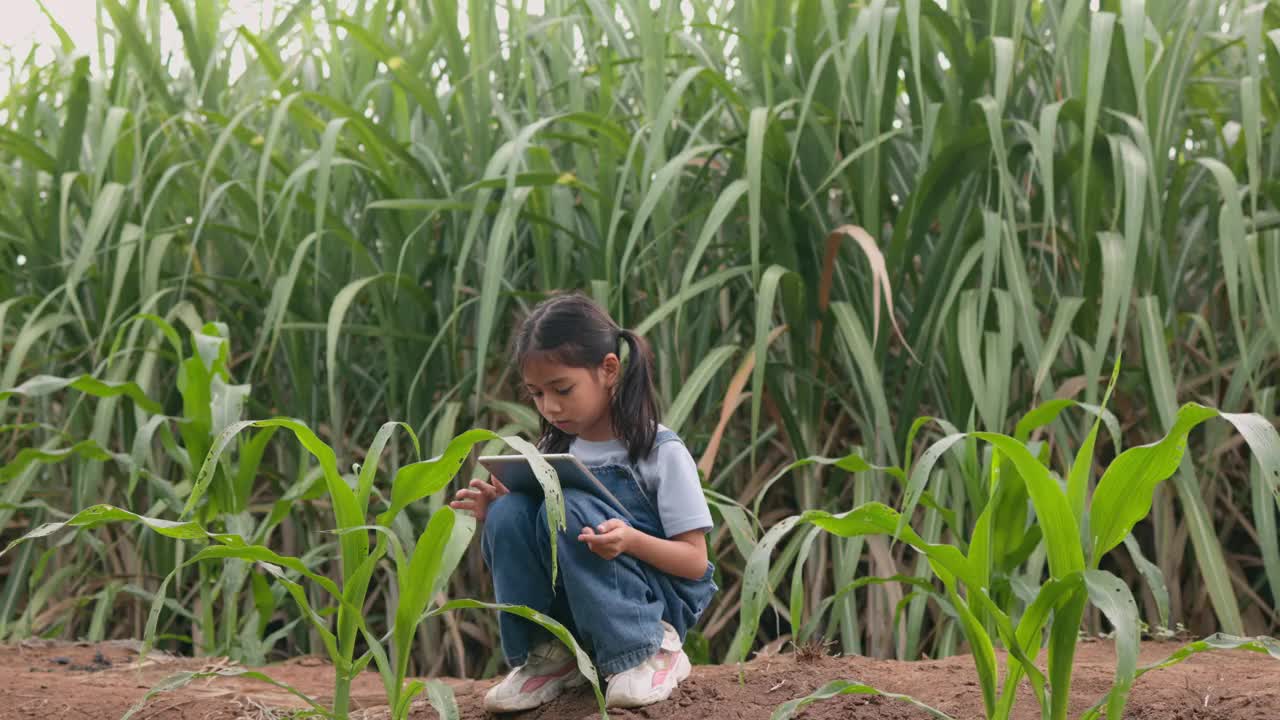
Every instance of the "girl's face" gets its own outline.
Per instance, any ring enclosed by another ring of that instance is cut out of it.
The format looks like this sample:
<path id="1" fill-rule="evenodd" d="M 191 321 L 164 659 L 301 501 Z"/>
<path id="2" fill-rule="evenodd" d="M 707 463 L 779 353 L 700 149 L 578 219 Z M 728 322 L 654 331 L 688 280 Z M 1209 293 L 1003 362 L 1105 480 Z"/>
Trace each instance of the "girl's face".
<path id="1" fill-rule="evenodd" d="M 550 359 L 535 357 L 524 363 L 522 370 L 523 380 L 541 415 L 564 432 L 591 441 L 606 441 L 614 438 L 610 412 L 612 393 L 618 378 L 620 363 L 616 354 L 609 353 L 598 368 L 588 368 L 567 366 Z"/>

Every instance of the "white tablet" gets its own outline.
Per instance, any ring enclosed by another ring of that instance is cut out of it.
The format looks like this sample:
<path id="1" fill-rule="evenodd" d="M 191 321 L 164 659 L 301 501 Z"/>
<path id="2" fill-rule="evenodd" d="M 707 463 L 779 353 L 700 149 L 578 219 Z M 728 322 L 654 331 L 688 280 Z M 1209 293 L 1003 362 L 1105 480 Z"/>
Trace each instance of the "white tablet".
<path id="1" fill-rule="evenodd" d="M 626 518 L 634 521 L 633 516 L 611 491 L 573 454 L 544 454 L 539 457 L 547 462 L 556 473 L 562 488 L 571 488 L 590 493 L 602 499 Z M 528 460 L 524 455 L 481 456 L 477 461 L 513 492 L 520 492 L 542 496 L 543 491 Z"/>

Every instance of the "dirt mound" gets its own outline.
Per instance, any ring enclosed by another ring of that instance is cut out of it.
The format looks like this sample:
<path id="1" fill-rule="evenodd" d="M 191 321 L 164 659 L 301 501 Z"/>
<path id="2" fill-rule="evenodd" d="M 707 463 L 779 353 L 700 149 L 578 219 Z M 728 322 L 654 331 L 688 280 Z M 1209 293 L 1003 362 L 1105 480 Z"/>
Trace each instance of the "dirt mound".
<path id="1" fill-rule="evenodd" d="M 777 706 L 837 679 L 858 680 L 886 691 L 909 694 L 962 720 L 982 717 L 981 693 L 968 657 L 910 663 L 859 658 L 820 658 L 806 661 L 786 655 L 755 659 L 740 669 L 726 666 L 698 667 L 667 703 L 639 710 L 610 713 L 617 718 L 767 719 Z M 63 718 L 81 720 L 116 720 L 162 680 L 180 671 L 231 670 L 235 665 L 215 658 L 174 658 L 158 652 L 140 660 L 137 642 L 112 642 L 95 644 L 38 641 L 0 647 L 0 719 Z M 1251 652 L 1207 652 L 1172 668 L 1147 674 L 1135 684 L 1126 717 L 1136 720 L 1262 720 L 1280 717 L 1280 662 Z M 155 696 L 134 716 L 140 720 L 266 720 L 283 717 L 302 702 L 283 690 L 244 678 L 223 677 L 199 680 L 179 690 Z M 929 714 L 895 700 L 876 697 L 848 696 L 809 706 L 800 716 L 809 720 L 927 720 Z M 1072 695 L 1073 718 L 1109 689 L 1114 665 L 1111 644 L 1096 642 L 1081 645 Z M 262 669 L 270 676 L 323 701 L 331 690 L 332 671 L 325 660 L 299 658 Z M 588 720 L 599 717 L 592 693 L 583 688 L 521 718 L 532 720 Z M 366 672 L 353 687 L 354 718 L 386 718 L 380 679 Z M 492 681 L 449 680 L 465 720 L 485 718 L 479 700 Z M 1147 642 L 1142 651 L 1143 665 L 1165 658 L 1177 645 Z M 1028 694 L 1014 718 L 1032 720 L 1039 716 Z M 416 720 L 432 720 L 437 716 L 426 703 L 417 703 L 412 716 Z"/>

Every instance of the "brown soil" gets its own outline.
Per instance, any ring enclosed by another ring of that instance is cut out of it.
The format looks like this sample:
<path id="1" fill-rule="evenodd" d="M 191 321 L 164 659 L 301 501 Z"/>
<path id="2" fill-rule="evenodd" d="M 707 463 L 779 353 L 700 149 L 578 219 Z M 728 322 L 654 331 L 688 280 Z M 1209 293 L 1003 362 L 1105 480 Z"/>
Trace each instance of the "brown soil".
<path id="1" fill-rule="evenodd" d="M 910 694 L 962 720 L 982 717 L 981 695 L 968 657 L 909 663 L 853 657 L 800 660 L 790 654 L 757 659 L 743 667 L 743 684 L 734 666 L 698 667 L 668 702 L 637 711 L 610 713 L 617 718 L 766 719 L 777 705 L 810 692 L 832 679 L 854 679 L 888 691 Z M 150 689 L 175 672 L 235 667 L 226 661 L 172 657 L 157 652 L 140 661 L 136 643 L 71 644 L 39 641 L 0 647 L 0 719 L 116 720 Z M 1138 720 L 1260 720 L 1280 717 L 1280 662 L 1252 653 L 1237 651 L 1204 653 L 1174 667 L 1145 675 L 1134 687 L 1126 717 Z M 214 720 L 284 718 L 301 702 L 282 690 L 245 678 L 202 679 L 184 688 L 155 696 L 134 716 L 139 719 Z M 848 696 L 810 706 L 799 717 L 815 720 L 857 719 L 924 720 L 930 715 L 897 701 L 866 696 Z M 1080 646 L 1070 714 L 1075 717 L 1108 690 L 1113 669 L 1112 647 L 1106 642 L 1090 642 Z M 263 669 L 271 677 L 321 699 L 331 690 L 332 673 L 327 662 L 314 658 L 299 658 Z M 588 720 L 599 717 L 589 688 L 574 692 L 522 718 Z M 354 718 L 386 718 L 379 676 L 370 672 L 359 678 L 353 690 Z M 463 720 L 481 720 L 481 694 L 493 681 L 446 680 L 456 694 Z M 1143 665 L 1162 659 L 1178 646 L 1150 642 L 1142 650 Z M 1028 695 L 1013 716 L 1019 720 L 1032 720 L 1039 715 Z M 414 704 L 413 720 L 435 720 L 435 712 L 424 701 Z"/>

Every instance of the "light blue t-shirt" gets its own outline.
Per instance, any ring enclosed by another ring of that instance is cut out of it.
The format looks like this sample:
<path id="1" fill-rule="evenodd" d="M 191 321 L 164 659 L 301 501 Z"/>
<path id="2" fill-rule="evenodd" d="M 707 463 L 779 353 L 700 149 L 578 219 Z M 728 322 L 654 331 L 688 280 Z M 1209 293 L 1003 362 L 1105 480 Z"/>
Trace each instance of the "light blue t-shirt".
<path id="1" fill-rule="evenodd" d="M 702 491 L 695 460 L 682 442 L 669 441 L 656 446 L 649 454 L 634 464 L 642 490 L 651 498 L 655 499 L 660 521 L 668 538 L 694 530 L 709 531 L 713 525 L 710 511 Z M 621 441 L 616 439 L 597 442 L 574 438 L 568 451 L 588 466 L 611 464 L 630 465 L 627 449 Z M 659 425 L 659 432 L 669 429 Z"/>

